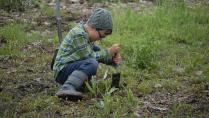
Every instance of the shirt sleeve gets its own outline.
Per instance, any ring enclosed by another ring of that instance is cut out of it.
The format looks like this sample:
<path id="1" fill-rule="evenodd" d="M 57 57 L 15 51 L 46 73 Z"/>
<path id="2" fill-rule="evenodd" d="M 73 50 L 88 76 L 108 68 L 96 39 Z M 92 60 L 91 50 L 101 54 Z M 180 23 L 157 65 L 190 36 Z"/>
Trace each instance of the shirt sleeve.
<path id="1" fill-rule="evenodd" d="M 92 55 L 98 62 L 103 63 L 108 65 L 112 65 L 113 63 L 112 56 L 109 54 L 107 49 L 105 49 L 101 48 L 100 51 L 96 51 L 95 53 L 95 50 L 92 54 Z"/>
<path id="2" fill-rule="evenodd" d="M 112 62 L 112 57 L 109 53 L 108 50 L 101 47 L 98 48 L 100 48 L 99 50 L 95 50 L 93 49 L 94 43 L 90 43 L 85 37 L 85 36 L 80 34 L 78 35 L 73 36 L 75 37 L 71 37 L 72 39 L 72 53 L 66 58 L 69 58 L 69 60 L 81 60 L 86 58 L 91 57 L 97 60 L 98 62 L 103 63 L 109 65 L 111 65 L 113 61 Z"/>

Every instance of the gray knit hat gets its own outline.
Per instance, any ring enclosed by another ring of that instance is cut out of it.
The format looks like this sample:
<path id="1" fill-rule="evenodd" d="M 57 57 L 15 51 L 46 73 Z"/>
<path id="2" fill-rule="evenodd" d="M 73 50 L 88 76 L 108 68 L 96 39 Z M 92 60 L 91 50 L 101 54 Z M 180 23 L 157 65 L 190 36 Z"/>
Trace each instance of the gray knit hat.
<path id="1" fill-rule="evenodd" d="M 95 28 L 100 29 L 111 29 L 112 31 L 113 26 L 111 13 L 107 10 L 102 8 L 98 8 L 94 10 L 94 11 L 88 20 L 87 23 Z"/>

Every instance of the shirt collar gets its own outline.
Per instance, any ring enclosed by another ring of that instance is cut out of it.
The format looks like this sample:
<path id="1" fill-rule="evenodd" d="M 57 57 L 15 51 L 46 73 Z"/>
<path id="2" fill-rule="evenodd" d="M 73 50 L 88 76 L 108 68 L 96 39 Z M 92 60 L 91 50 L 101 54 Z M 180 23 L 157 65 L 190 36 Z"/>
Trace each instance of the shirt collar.
<path id="1" fill-rule="evenodd" d="M 88 34 L 86 30 L 85 29 L 84 25 L 86 25 L 82 22 L 80 22 L 79 25 L 83 30 L 84 31 L 84 35 L 88 42 L 88 43 L 93 44 L 93 42 L 91 42 Z"/>

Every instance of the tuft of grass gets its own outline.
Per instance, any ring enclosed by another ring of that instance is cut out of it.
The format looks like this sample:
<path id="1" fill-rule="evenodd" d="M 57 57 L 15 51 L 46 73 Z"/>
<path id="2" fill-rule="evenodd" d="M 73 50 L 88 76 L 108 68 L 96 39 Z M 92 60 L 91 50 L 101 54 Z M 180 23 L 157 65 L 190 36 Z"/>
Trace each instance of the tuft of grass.
<path id="1" fill-rule="evenodd" d="M 92 97 L 93 96 L 97 96 L 98 94 L 98 83 L 97 82 L 93 77 L 91 81 L 90 80 L 91 85 L 90 86 L 89 82 L 85 82 L 85 84 L 88 90 L 90 91 Z"/>
<path id="2" fill-rule="evenodd" d="M 173 104 L 173 105 L 171 109 L 170 114 L 168 114 L 168 117 L 183 117 L 181 116 L 188 117 L 193 117 L 193 113 L 195 110 L 195 109 L 192 105 L 188 104 L 180 103 L 177 103 Z"/>
<path id="3" fill-rule="evenodd" d="M 91 116 L 95 116 L 100 118 L 111 117 L 130 117 L 132 115 L 134 108 L 139 104 L 133 104 L 137 102 L 130 89 L 129 91 L 127 91 L 129 97 L 117 96 L 104 95 L 102 100 L 98 102 L 96 102 L 94 106 L 87 110 L 87 114 L 91 114 Z"/>
<path id="4" fill-rule="evenodd" d="M 53 17 L 55 14 L 55 9 L 49 6 L 45 5 L 40 5 L 42 15 L 50 17 Z M 43 3 L 42 2 L 42 4 L 43 4 Z"/>
<path id="5" fill-rule="evenodd" d="M 0 50 L 1 52 L 1 54 L 9 54 L 16 53 L 17 48 L 18 49 L 28 42 L 27 35 L 24 31 L 24 25 L 22 24 L 15 23 L 11 23 L 11 24 L 4 26 L 0 31 L 0 36 L 4 38 L 5 38 L 6 42 L 6 46 L 2 49 Z"/>
<path id="6" fill-rule="evenodd" d="M 41 95 L 43 96 L 38 96 L 34 98 L 35 97 L 29 97 L 26 99 L 24 99 L 18 104 L 17 109 L 18 107 L 17 113 L 19 112 L 24 114 L 21 115 L 25 116 L 23 115 L 27 116 L 32 114 L 31 113 L 33 114 L 34 113 L 30 111 L 40 111 L 40 113 L 36 115 L 40 115 L 41 117 L 41 113 L 43 110 L 46 111 L 50 110 L 55 112 L 59 112 L 60 110 L 58 105 L 59 101 L 60 100 L 56 97 L 53 96 L 49 97 L 51 96 Z M 51 115 L 53 115 L 52 113 Z"/>
<path id="7" fill-rule="evenodd" d="M 106 114 L 110 114 L 111 110 L 111 106 L 113 99 L 112 100 L 111 96 L 108 95 L 106 96 L 103 97 L 104 102 L 103 100 L 103 105 L 104 113 Z"/>
<path id="8" fill-rule="evenodd" d="M 146 81 L 138 85 L 137 89 L 141 92 L 145 94 L 147 94 L 153 92 L 152 84 L 154 83 L 150 83 L 153 81 L 148 80 L 150 81 Z"/>
<path id="9" fill-rule="evenodd" d="M 105 95 L 104 97 L 103 95 L 103 100 L 98 103 L 95 104 L 97 105 L 95 105 L 98 111 L 99 112 L 95 112 L 98 117 L 104 117 L 109 115 L 113 108 L 112 105 L 113 102 L 113 98 L 109 95 Z"/>
<path id="10" fill-rule="evenodd" d="M 2 92 L 0 93 L 1 99 L 2 102 L 7 102 L 12 100 L 12 95 L 5 92 Z"/>
<path id="11" fill-rule="evenodd" d="M 0 53 L 3 55 L 20 55 L 21 53 L 21 48 L 27 44 L 34 41 L 41 40 L 42 38 L 39 33 L 33 32 L 30 34 L 24 31 L 26 30 L 24 30 L 27 26 L 28 28 L 28 24 L 20 23 L 14 22 L 16 23 L 12 23 L 5 26 L 0 29 L 0 37 L 1 37 L 6 40 L 6 45 L 2 48 L 0 49 Z"/>
<path id="12" fill-rule="evenodd" d="M 131 89 L 128 89 L 127 92 L 127 100 L 129 105 L 131 106 L 135 106 L 136 104 L 136 99 Z"/>
<path id="13" fill-rule="evenodd" d="M 209 34 L 207 29 L 208 25 L 208 17 L 207 13 L 208 7 L 204 6 L 202 7 L 190 8 L 186 7 L 184 3 L 180 3 L 183 5 L 176 6 L 171 4 L 177 4 L 177 2 L 170 4 L 173 6 L 172 7 L 157 7 L 153 12 L 147 11 L 136 12 L 130 9 L 119 12 L 117 10 L 113 10 L 114 28 L 114 35 L 109 37 L 107 41 L 106 40 L 106 45 L 116 42 L 120 42 L 123 47 L 121 52 L 124 57 L 126 61 L 128 66 L 137 69 L 154 69 L 160 66 L 165 66 L 162 64 L 169 64 L 171 60 L 168 59 L 177 56 L 178 59 L 181 56 L 182 59 L 179 61 L 184 61 L 184 56 L 180 53 L 186 53 L 190 54 L 190 50 L 197 51 L 197 46 L 200 41 L 205 41 Z M 179 44 L 184 44 L 182 45 L 186 47 L 178 48 Z M 160 65 L 155 65 L 159 62 L 161 62 Z M 164 58 L 169 60 L 162 60 Z M 183 62 L 184 66 L 187 64 Z M 171 61 L 176 61 L 175 59 Z M 193 48 L 190 47 L 193 46 Z"/>
<path id="14" fill-rule="evenodd" d="M 89 5 L 93 5 L 95 3 L 99 3 L 106 2 L 106 0 L 87 0 Z"/>
<path id="15" fill-rule="evenodd" d="M 0 7 L 2 8 L 10 11 L 11 10 L 18 10 L 23 11 L 27 9 L 27 8 L 31 8 L 38 5 L 37 3 L 39 3 L 37 1 L 39 0 L 0 0 Z"/>
<path id="16" fill-rule="evenodd" d="M 156 79 L 154 80 L 145 80 L 140 83 L 137 87 L 138 91 L 143 93 L 146 94 L 152 93 L 158 91 L 166 91 L 174 93 L 175 92 L 181 89 L 182 88 L 182 84 L 178 81 L 177 80 L 173 80 L 159 79 L 161 80 Z"/>

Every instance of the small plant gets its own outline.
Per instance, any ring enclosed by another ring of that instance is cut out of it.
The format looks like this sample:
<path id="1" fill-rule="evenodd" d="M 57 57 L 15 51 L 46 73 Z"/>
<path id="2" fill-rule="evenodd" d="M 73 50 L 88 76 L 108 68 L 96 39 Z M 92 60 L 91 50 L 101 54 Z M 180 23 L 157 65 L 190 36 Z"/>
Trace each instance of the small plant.
<path id="1" fill-rule="evenodd" d="M 106 89 L 105 95 L 110 95 L 117 90 L 119 89 L 117 88 L 109 88 L 111 89 L 107 88 Z"/>
<path id="2" fill-rule="evenodd" d="M 131 66 L 137 69 L 146 69 L 151 67 L 152 65 L 153 51 L 151 47 L 147 45 L 142 45 L 139 47 L 134 47 L 133 51 L 134 50 L 133 54 L 134 53 L 131 61 L 133 62 L 129 62 L 133 65 Z"/>
<path id="3" fill-rule="evenodd" d="M 93 5 L 95 3 L 99 3 L 107 1 L 105 0 L 87 0 L 90 5 Z"/>
<path id="4" fill-rule="evenodd" d="M 27 44 L 33 42 L 31 41 L 36 41 L 41 40 L 42 37 L 41 37 L 40 33 L 33 32 L 29 34 L 30 33 L 25 32 L 25 28 L 30 26 L 29 24 L 23 23 L 16 22 L 6 25 L 0 29 L 0 37 L 3 37 L 5 39 L 6 43 L 4 47 L 0 49 L 0 53 L 4 55 L 19 55 L 21 53 L 21 49 Z"/>
<path id="5" fill-rule="evenodd" d="M 103 97 L 104 103 L 104 111 L 107 115 L 108 114 L 111 112 L 111 108 L 112 100 L 111 96 L 108 95 Z"/>
<path id="6" fill-rule="evenodd" d="M 9 24 L 5 26 L 0 29 L 0 37 L 1 37 L 5 38 L 6 42 L 7 42 L 5 48 L 4 46 L 4 50 L 0 50 L 1 53 L 6 55 L 15 53 L 25 44 L 28 42 L 28 38 L 26 33 L 24 31 L 25 24 L 14 23 L 10 23 L 12 24 Z"/>
<path id="7" fill-rule="evenodd" d="M 170 114 L 168 114 L 168 117 L 182 117 L 180 116 L 188 117 L 192 117 L 193 115 L 194 110 L 195 110 L 193 106 L 188 104 L 180 103 L 182 104 L 179 103 L 177 103 L 172 106 Z"/>
<path id="8" fill-rule="evenodd" d="M 136 104 L 136 98 L 135 98 L 133 93 L 131 89 L 128 89 L 127 92 L 127 100 L 129 105 L 132 106 Z"/>
<path id="9" fill-rule="evenodd" d="M 93 78 L 92 77 L 91 84 L 90 86 L 89 82 L 85 82 L 86 87 L 87 87 L 90 92 L 92 96 L 97 96 L 98 94 L 98 85 L 97 81 Z"/>
<path id="10" fill-rule="evenodd" d="M 38 1 L 36 0 L 0 0 L 0 7 L 5 9 L 8 10 L 20 10 L 21 11 L 26 10 L 26 9 L 37 5 Z"/>
<path id="11" fill-rule="evenodd" d="M 109 115 L 111 111 L 112 107 L 111 108 L 113 101 L 113 100 L 111 96 L 109 95 L 105 95 L 107 96 L 103 96 L 103 100 L 98 103 L 100 104 L 97 104 L 97 108 L 98 106 L 101 110 L 102 108 L 103 114 L 104 115 Z"/>
<path id="12" fill-rule="evenodd" d="M 42 3 L 40 6 L 41 10 L 41 13 L 45 16 L 53 17 L 55 15 L 55 11 L 54 8 L 53 8 Z"/>
<path id="13" fill-rule="evenodd" d="M 182 8 L 185 7 L 186 3 L 185 1 L 187 0 L 169 0 L 171 1 L 165 0 L 155 0 L 156 5 L 159 6 L 163 6 L 167 8 L 176 7 Z"/>
<path id="14" fill-rule="evenodd" d="M 120 113 L 121 112 L 118 111 L 114 112 L 114 118 L 120 118 Z"/>
<path id="15" fill-rule="evenodd" d="M 137 87 L 139 91 L 145 94 L 147 94 L 153 92 L 153 86 L 152 88 L 153 84 L 150 80 L 145 80 L 147 81 L 144 81 L 137 86 L 139 87 Z"/>

